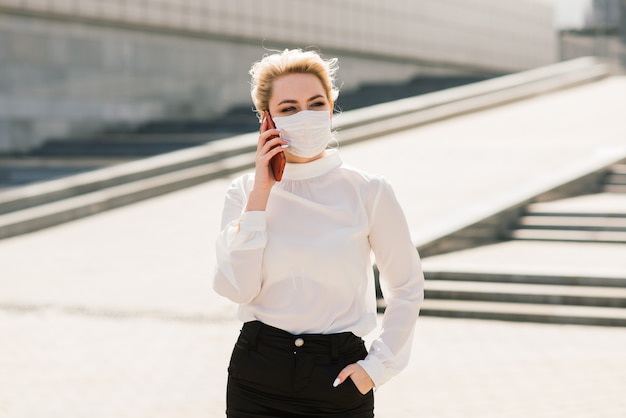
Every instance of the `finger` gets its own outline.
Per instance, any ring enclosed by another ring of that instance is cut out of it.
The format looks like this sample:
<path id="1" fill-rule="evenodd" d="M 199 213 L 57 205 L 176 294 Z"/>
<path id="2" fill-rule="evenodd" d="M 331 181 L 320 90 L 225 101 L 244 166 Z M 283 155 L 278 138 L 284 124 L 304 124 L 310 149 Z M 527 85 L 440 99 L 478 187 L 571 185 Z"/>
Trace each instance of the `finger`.
<path id="1" fill-rule="evenodd" d="M 333 387 L 336 387 L 341 384 L 353 374 L 355 370 L 354 369 L 353 364 L 346 366 L 338 375 L 336 379 L 335 379 L 333 383 Z"/>
<path id="2" fill-rule="evenodd" d="M 264 143 L 264 142 L 274 138 L 275 137 L 280 137 L 281 131 L 278 129 L 268 129 L 264 131 L 259 135 L 259 143 Z"/>
<path id="3" fill-rule="evenodd" d="M 267 129 L 268 128 L 267 124 L 268 124 L 267 116 L 266 112 L 264 112 L 261 123 L 260 128 L 260 133 L 264 133 Z"/>
<path id="4" fill-rule="evenodd" d="M 263 159 L 268 161 L 269 162 L 273 157 L 279 153 L 284 151 L 284 148 L 281 146 L 277 147 L 275 147 L 271 149 L 265 154 L 261 157 Z"/>
<path id="5" fill-rule="evenodd" d="M 259 135 L 257 142 L 257 152 L 261 151 L 268 141 L 272 139 L 274 135 L 269 131 L 265 131 Z"/>
<path id="6" fill-rule="evenodd" d="M 268 139 L 260 140 L 259 146 L 259 150 L 261 154 L 267 154 L 271 149 L 278 148 L 288 148 L 288 140 L 278 137 L 271 137 Z"/>

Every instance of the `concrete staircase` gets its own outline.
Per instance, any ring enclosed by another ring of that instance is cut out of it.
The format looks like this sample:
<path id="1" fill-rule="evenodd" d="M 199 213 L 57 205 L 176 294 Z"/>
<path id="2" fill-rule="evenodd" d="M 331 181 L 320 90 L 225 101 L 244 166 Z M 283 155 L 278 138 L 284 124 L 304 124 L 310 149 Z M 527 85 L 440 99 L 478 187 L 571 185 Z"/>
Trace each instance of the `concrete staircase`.
<path id="1" fill-rule="evenodd" d="M 513 239 L 563 241 L 617 243 L 626 244 L 626 204 L 620 204 L 626 194 L 626 164 L 612 166 L 606 176 L 601 193 L 552 202 L 536 203 L 529 205 L 515 228 L 510 234 Z"/>
<path id="2" fill-rule="evenodd" d="M 42 145 L 23 155 L 14 156 L 8 155 L 0 156 L 0 189 L 8 189 L 44 181 L 59 179 L 81 173 L 186 149 L 254 131 L 258 129 L 258 122 L 250 107 L 238 107 L 230 110 L 218 118 L 204 120 L 178 119 L 153 121 L 127 130 L 120 128 L 82 137 L 62 138 L 51 138 Z"/>
<path id="3" fill-rule="evenodd" d="M 258 121 L 252 109 L 252 105 L 244 105 L 230 109 L 218 117 L 200 119 L 196 118 L 165 118 L 148 122 L 131 129 L 115 127 L 107 131 L 82 137 L 60 138 L 50 138 L 42 145 L 25 154 L 16 157 L 8 156 L 0 157 L 0 189 L 22 186 L 40 181 L 51 180 L 139 159 L 181 150 L 258 130 Z M 379 83 L 365 84 L 354 90 L 341 93 L 336 107 L 344 111 L 348 111 L 395 100 L 460 86 L 488 79 L 493 76 L 482 76 L 423 76 L 407 82 L 395 83 Z"/>
<path id="4" fill-rule="evenodd" d="M 613 165 L 610 172 L 605 180 L 604 191 L 608 193 L 626 193 L 626 164 Z"/>
<path id="5" fill-rule="evenodd" d="M 626 326 L 626 278 L 621 279 L 598 277 L 577 277 L 541 275 L 534 274 L 524 275 L 503 273 L 495 274 L 475 272 L 461 273 L 438 272 L 432 273 L 427 271 L 425 300 L 421 314 L 428 316 L 501 320 L 510 321 L 606 326 Z"/>
<path id="6" fill-rule="evenodd" d="M 547 202 L 529 204 L 509 233 L 510 241 L 433 257 L 434 263 L 429 270 L 429 258 L 425 258 L 426 298 L 421 314 L 430 316 L 475 318 L 533 322 L 610 326 L 626 326 L 626 164 L 615 164 L 608 168 L 600 192 Z M 588 266 L 599 266 L 590 271 Z"/>

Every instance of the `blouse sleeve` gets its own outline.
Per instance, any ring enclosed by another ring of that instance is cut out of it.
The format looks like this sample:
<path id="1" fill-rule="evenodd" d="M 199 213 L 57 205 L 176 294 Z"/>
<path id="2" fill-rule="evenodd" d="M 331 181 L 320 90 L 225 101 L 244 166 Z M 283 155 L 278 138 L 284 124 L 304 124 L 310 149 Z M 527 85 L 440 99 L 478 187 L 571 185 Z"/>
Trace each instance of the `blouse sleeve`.
<path id="1" fill-rule="evenodd" d="M 372 343 L 368 356 L 359 362 L 378 387 L 402 370 L 408 364 L 415 325 L 424 296 L 424 277 L 418 253 L 411 239 L 405 216 L 389 184 L 383 180 L 376 198 L 372 215 L 369 239 L 373 250 L 380 275 L 381 286 L 386 304 L 386 309 L 382 319 L 381 333 Z"/>
<path id="2" fill-rule="evenodd" d="M 261 286 L 261 274 L 263 253 L 267 240 L 265 211 L 254 211 L 244 212 L 247 194 L 244 188 L 244 182 L 241 178 L 232 183 L 226 194 L 220 232 L 216 244 L 217 267 L 213 281 L 213 288 L 219 294 L 228 298 L 234 302 L 244 304 L 249 302 L 259 293 Z"/>

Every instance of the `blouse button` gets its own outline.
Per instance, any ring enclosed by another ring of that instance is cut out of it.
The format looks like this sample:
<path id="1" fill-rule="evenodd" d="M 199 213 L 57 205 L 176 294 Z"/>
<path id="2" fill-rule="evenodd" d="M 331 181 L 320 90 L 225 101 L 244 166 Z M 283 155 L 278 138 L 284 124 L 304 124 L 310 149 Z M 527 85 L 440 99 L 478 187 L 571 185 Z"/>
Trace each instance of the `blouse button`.
<path id="1" fill-rule="evenodd" d="M 304 344 L 304 340 L 301 338 L 297 338 L 294 342 L 295 346 L 298 347 L 302 347 Z"/>

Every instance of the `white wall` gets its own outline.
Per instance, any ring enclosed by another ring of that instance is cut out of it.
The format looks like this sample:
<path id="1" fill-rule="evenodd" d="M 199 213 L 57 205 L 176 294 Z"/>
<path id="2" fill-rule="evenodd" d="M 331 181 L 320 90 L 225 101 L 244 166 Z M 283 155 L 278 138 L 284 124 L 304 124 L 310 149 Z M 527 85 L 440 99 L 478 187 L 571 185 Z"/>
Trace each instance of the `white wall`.
<path id="1" fill-rule="evenodd" d="M 367 81 L 406 80 L 424 73 L 511 72 L 548 64 L 557 61 L 557 41 L 551 7 L 531 0 L 155 0 L 0 0 L 0 152 L 26 150 L 51 137 L 72 135 L 97 130 L 108 123 L 136 123 L 150 118 L 173 117 L 182 113 L 198 117 L 214 116 L 236 104 L 249 103 L 249 66 L 271 48 L 317 46 L 324 54 L 340 58 L 339 78 L 345 90 Z"/>
<path id="2" fill-rule="evenodd" d="M 551 7 L 536 0 L 268 0 L 0 0 L 0 6 L 12 7 L 22 10 L 143 25 L 255 40 L 265 39 L 273 43 L 289 43 L 303 46 L 313 44 L 323 49 L 329 48 L 348 51 L 514 71 L 538 66 L 553 62 L 556 58 L 556 40 L 553 27 L 553 12 Z"/>

